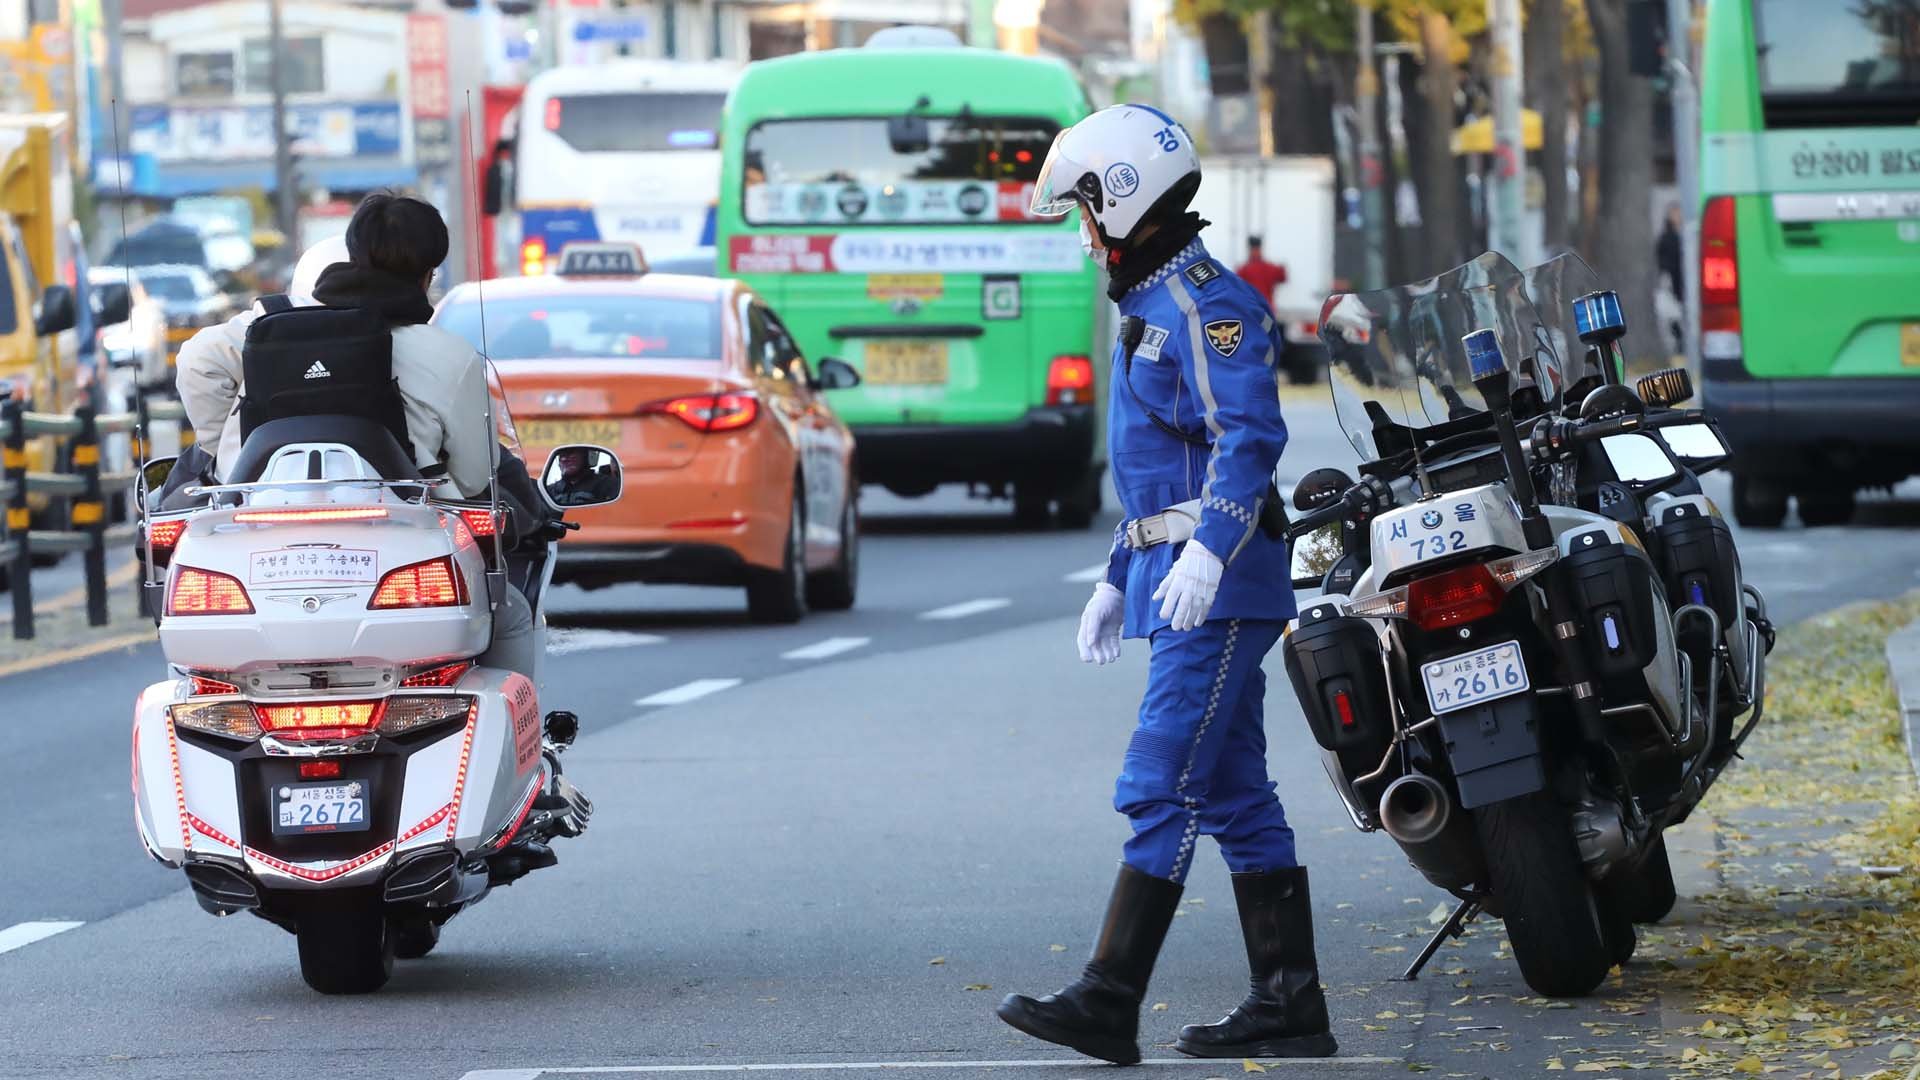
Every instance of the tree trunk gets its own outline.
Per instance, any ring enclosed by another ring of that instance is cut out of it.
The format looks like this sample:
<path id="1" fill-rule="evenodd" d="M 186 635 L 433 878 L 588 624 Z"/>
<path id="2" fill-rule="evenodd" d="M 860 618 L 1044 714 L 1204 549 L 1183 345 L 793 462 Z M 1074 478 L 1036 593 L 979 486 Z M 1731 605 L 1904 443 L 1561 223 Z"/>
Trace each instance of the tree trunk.
<path id="1" fill-rule="evenodd" d="M 1449 51 L 1452 38 L 1451 25 L 1446 15 L 1428 9 L 1421 17 L 1423 55 L 1421 89 L 1423 135 L 1419 167 L 1424 176 L 1422 187 L 1422 209 L 1428 241 L 1427 265 L 1421 268 L 1423 276 L 1437 274 L 1463 261 L 1461 215 L 1464 197 L 1457 164 L 1452 153 L 1449 136 L 1454 128 L 1455 67 Z"/>
<path id="2" fill-rule="evenodd" d="M 1625 0 L 1588 0 L 1588 8 L 1600 59 L 1599 203 L 1593 252 L 1597 271 L 1620 295 L 1629 330 L 1625 353 L 1631 358 L 1665 358 L 1653 301 L 1657 279 L 1651 194 L 1653 178 L 1653 96 L 1650 81 L 1631 73 Z"/>
<path id="3" fill-rule="evenodd" d="M 1543 121 L 1541 146 L 1536 161 L 1543 179 L 1543 247 L 1549 254 L 1568 245 L 1569 229 L 1567 169 L 1567 74 L 1563 48 L 1566 0 L 1535 0 L 1525 30 L 1524 50 L 1528 100 Z"/>
<path id="4" fill-rule="evenodd" d="M 1283 12 L 1276 8 L 1262 15 L 1270 20 L 1267 38 L 1270 43 L 1267 80 L 1275 101 L 1271 117 L 1271 132 L 1275 154 L 1331 155 L 1334 151 L 1332 108 L 1335 96 L 1329 68 L 1318 47 L 1307 43 L 1288 45 Z"/>

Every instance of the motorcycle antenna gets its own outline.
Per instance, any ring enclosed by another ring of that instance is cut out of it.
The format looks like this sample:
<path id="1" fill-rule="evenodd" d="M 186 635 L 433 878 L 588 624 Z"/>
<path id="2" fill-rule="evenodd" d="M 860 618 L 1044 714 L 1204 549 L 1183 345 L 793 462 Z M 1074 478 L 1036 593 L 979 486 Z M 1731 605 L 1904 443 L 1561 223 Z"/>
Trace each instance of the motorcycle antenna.
<path id="1" fill-rule="evenodd" d="M 499 486 L 499 455 L 504 452 L 500 445 L 498 425 L 493 414 L 492 390 L 494 369 L 488 342 L 484 301 L 484 272 L 476 272 L 474 279 L 480 336 L 480 354 L 489 376 L 488 406 L 484 420 L 487 428 L 486 437 L 491 450 L 489 457 L 489 513 L 495 529 L 495 542 L 491 545 L 493 567 L 488 573 L 490 606 L 497 608 L 503 599 L 508 580 L 501 540 L 501 506 Z M 477 219 L 480 206 L 476 181 L 471 168 L 462 160 L 462 169 L 466 174 L 470 214 L 469 225 L 474 255 L 472 265 L 479 268 L 480 236 Z M 468 144 L 474 145 L 471 139 L 473 117 L 471 90 L 465 92 L 464 134 L 469 135 Z"/>
<path id="2" fill-rule="evenodd" d="M 143 603 L 157 621 L 161 614 L 149 593 L 153 585 L 154 557 L 150 513 L 147 503 L 154 493 L 149 491 L 135 508 L 139 516 L 145 558 L 141 594 Z M 130 238 L 127 210 L 126 160 L 121 149 L 118 101 L 117 97 L 110 99 L 109 107 L 115 160 L 115 175 L 120 192 L 118 211 L 124 245 Z M 142 422 L 146 411 L 138 408 L 141 390 L 137 374 L 134 388 L 136 412 L 136 421 L 132 429 L 132 439 L 137 463 L 135 486 L 136 492 L 146 485 L 146 468 L 149 463 L 150 424 Z M 129 304 L 131 306 L 134 278 L 131 262 L 123 260 L 122 268 Z M 109 372 L 112 366 L 109 356 L 106 365 Z M 104 380 L 96 379 L 95 386 L 102 385 Z M 96 352 L 96 364 L 102 362 Z"/>

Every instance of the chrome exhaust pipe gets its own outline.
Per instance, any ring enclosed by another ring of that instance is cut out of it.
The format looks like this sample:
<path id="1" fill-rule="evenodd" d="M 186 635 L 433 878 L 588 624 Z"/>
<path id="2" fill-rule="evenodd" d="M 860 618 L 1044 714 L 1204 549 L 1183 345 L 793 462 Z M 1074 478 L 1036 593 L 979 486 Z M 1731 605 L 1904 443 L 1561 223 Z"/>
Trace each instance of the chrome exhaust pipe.
<path id="1" fill-rule="evenodd" d="M 1399 844 L 1413 866 L 1434 885 L 1447 890 L 1465 889 L 1485 882 L 1484 856 L 1468 816 L 1459 810 L 1443 784 L 1420 773 L 1410 773 L 1393 782 L 1383 793 L 1379 812 L 1382 828 Z"/>

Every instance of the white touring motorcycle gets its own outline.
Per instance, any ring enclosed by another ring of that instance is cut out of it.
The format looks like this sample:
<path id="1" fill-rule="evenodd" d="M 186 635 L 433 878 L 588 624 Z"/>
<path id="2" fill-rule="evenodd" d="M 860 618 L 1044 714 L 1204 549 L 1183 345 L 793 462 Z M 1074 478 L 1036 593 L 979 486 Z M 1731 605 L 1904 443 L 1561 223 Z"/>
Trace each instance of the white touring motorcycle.
<path id="1" fill-rule="evenodd" d="M 1692 393 L 1685 371 L 1673 368 L 1622 386 L 1617 343 L 1625 331 L 1617 298 L 1573 255 L 1524 272 L 1492 253 L 1427 282 L 1329 298 L 1321 318 L 1338 416 L 1363 460 L 1358 482 L 1333 468 L 1309 473 L 1294 494 L 1295 586 L 1325 591 L 1303 609 L 1283 648 L 1290 677 L 1337 791 L 1359 829 L 1387 831 L 1427 880 L 1457 896 L 1460 905 L 1403 976 L 1412 979 L 1445 939 L 1481 910 L 1503 918 L 1523 977 L 1538 993 L 1582 996 L 1634 952 L 1634 923 L 1662 919 L 1676 899 L 1662 832 L 1686 818 L 1762 718 L 1765 656 L 1774 639 L 1760 592 L 1744 583 L 1730 530 L 1697 478 L 1728 460 L 1724 440 L 1701 412 L 1678 408 Z"/>
<path id="2" fill-rule="evenodd" d="M 572 713 L 541 713 L 529 675 L 482 665 L 495 611 L 510 588 L 529 598 L 541 634 L 540 601 L 550 575 L 557 516 L 533 524 L 531 542 L 502 551 L 522 528 L 497 489 L 483 502 L 436 501 L 384 426 L 357 418 L 326 416 L 272 421 L 250 435 L 228 484 L 186 488 L 146 512 L 147 590 L 171 677 L 147 687 L 136 702 L 132 752 L 135 816 L 141 841 L 154 859 L 183 870 L 201 907 L 217 916 L 249 911 L 295 934 L 303 978 L 322 993 L 363 993 L 385 984 L 395 958 L 422 957 L 437 944 L 441 925 L 497 887 L 556 861 L 548 841 L 583 832 L 592 804 L 562 777 L 558 755 L 578 732 Z M 582 462 L 602 476 L 590 497 L 573 491 L 568 508 L 613 501 L 619 490 L 619 463 L 602 447 L 556 450 L 539 486 L 548 506 Z M 143 491 L 158 491 L 174 459 L 149 464 Z"/>

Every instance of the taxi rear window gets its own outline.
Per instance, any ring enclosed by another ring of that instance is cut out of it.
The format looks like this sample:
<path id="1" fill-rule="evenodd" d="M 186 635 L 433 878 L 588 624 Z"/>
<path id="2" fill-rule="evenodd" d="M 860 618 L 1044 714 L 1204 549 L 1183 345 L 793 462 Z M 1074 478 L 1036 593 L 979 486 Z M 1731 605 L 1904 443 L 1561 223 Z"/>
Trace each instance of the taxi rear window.
<path id="1" fill-rule="evenodd" d="M 477 349 L 497 360 L 651 358 L 718 360 L 722 355 L 720 305 L 714 301 L 615 294 L 572 295 L 486 300 L 483 344 L 481 304 L 471 300 L 450 303 L 438 316 L 435 323 L 469 341 Z"/>

